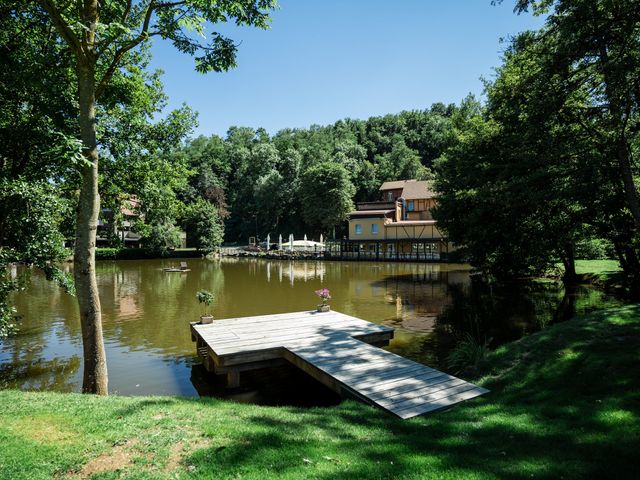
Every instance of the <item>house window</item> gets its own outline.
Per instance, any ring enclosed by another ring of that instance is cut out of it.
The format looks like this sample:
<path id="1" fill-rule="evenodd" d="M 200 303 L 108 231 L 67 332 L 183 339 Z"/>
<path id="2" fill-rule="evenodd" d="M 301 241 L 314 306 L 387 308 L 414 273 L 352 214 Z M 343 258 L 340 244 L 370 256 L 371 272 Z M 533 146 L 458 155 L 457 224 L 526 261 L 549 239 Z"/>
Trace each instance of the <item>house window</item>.
<path id="1" fill-rule="evenodd" d="M 375 235 L 376 234 L 378 234 L 378 225 L 376 224 L 371 224 L 371 233 Z"/>
<path id="2" fill-rule="evenodd" d="M 410 211 L 414 211 L 414 202 L 415 201 L 411 200 L 407 202 L 407 210 Z"/>
<path id="3" fill-rule="evenodd" d="M 362 234 L 362 228 L 361 224 L 355 224 L 355 234 L 358 235 Z"/>
<path id="4" fill-rule="evenodd" d="M 391 202 L 392 200 L 393 202 L 393 194 L 392 192 L 388 192 L 387 195 L 387 201 Z"/>

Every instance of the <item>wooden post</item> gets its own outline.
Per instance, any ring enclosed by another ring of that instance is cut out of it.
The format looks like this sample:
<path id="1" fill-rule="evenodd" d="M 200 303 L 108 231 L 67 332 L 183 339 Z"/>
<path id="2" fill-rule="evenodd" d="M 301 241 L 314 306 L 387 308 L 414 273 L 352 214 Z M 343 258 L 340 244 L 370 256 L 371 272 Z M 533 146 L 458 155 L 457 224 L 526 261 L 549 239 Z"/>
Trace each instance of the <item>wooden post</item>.
<path id="1" fill-rule="evenodd" d="M 236 388 L 240 386 L 240 374 L 239 370 L 235 369 L 234 370 L 230 370 L 227 374 L 227 388 Z"/>

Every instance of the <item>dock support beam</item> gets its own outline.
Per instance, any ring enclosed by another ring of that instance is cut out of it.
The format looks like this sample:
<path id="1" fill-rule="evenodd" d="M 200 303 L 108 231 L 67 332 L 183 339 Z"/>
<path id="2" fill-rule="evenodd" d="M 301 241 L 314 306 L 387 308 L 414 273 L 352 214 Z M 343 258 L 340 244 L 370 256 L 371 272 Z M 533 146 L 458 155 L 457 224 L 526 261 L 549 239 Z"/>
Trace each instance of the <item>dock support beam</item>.
<path id="1" fill-rule="evenodd" d="M 236 369 L 232 370 L 230 370 L 227 374 L 227 388 L 236 388 L 240 386 L 240 371 Z"/>

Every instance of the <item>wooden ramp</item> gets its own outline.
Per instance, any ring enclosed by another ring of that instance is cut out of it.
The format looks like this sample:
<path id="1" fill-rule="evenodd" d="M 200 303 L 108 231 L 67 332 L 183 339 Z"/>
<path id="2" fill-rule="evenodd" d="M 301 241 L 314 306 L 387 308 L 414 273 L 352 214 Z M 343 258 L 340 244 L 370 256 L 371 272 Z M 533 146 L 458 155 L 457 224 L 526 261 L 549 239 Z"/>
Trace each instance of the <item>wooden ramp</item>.
<path id="1" fill-rule="evenodd" d="M 487 390 L 452 376 L 374 346 L 387 344 L 393 336 L 393 328 L 375 324 L 337 312 L 296 312 L 284 314 L 218 320 L 206 325 L 192 324 L 192 337 L 207 369 L 218 374 L 227 374 L 229 386 L 238 386 L 240 372 L 275 365 L 284 361 L 292 363 L 338 393 L 351 395 L 403 418 L 408 418 L 448 407 L 458 402 L 484 394 Z"/>

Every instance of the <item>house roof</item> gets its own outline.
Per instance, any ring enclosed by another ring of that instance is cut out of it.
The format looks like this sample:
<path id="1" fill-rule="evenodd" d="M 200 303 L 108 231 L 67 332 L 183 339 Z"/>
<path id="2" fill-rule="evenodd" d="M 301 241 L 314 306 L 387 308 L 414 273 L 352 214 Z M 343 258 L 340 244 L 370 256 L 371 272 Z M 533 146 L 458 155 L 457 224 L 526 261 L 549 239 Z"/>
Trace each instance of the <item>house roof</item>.
<path id="1" fill-rule="evenodd" d="M 413 182 L 417 180 L 399 180 L 397 181 L 388 181 L 383 183 L 379 190 L 382 191 L 386 190 L 399 189 L 403 188 L 406 182 L 408 181 Z"/>
<path id="2" fill-rule="evenodd" d="M 359 210 L 357 211 L 353 211 L 348 214 L 349 217 L 356 217 L 354 216 L 363 217 L 383 217 L 389 214 L 394 212 L 394 210 Z"/>
<path id="3" fill-rule="evenodd" d="M 121 207 L 121 213 L 126 216 L 137 216 L 139 215 L 138 211 L 141 205 L 136 195 L 132 195 L 124 201 Z"/>
<path id="4" fill-rule="evenodd" d="M 409 180 L 404 180 L 384 182 L 379 190 L 381 191 L 402 189 L 401 197 L 407 199 L 428 199 L 437 197 L 437 193 L 433 189 L 432 182 L 426 181 L 420 181 L 413 179 Z"/>

